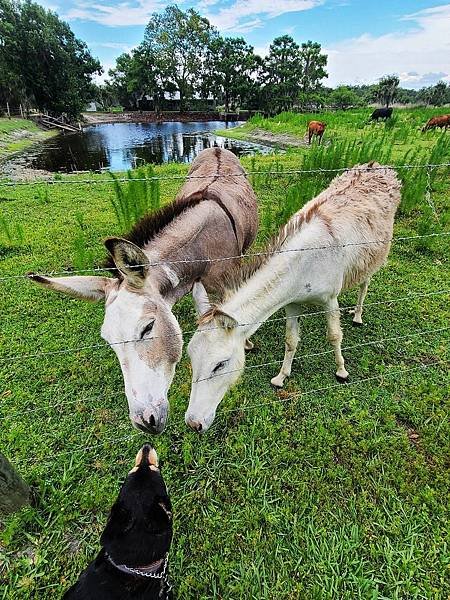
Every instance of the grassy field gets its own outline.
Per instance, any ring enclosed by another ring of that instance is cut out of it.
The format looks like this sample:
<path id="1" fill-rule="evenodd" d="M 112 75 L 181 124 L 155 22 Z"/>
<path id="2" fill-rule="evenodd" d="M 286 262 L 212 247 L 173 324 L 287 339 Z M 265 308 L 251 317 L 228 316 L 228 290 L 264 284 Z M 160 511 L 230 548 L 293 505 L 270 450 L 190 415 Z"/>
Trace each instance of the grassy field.
<path id="1" fill-rule="evenodd" d="M 327 126 L 322 142 L 330 144 L 342 139 L 351 139 L 358 143 L 366 143 L 368 138 L 384 136 L 386 143 L 390 141 L 401 148 L 394 148 L 394 154 L 404 155 L 406 149 L 412 149 L 416 151 L 429 145 L 430 141 L 436 137 L 436 133 L 432 131 L 419 135 L 421 128 L 431 117 L 448 113 L 448 108 L 425 108 L 421 107 L 412 109 L 394 109 L 392 118 L 384 122 L 370 122 L 369 119 L 373 109 L 356 109 L 344 111 L 304 114 L 285 112 L 270 118 L 265 118 L 257 114 L 238 128 L 220 130 L 221 135 L 238 139 L 247 139 L 261 137 L 265 134 L 271 134 L 274 138 L 273 142 L 276 146 L 278 136 L 282 146 L 286 145 L 283 139 L 285 135 L 292 136 L 292 141 L 301 140 L 307 141 L 307 126 L 310 121 L 315 120 L 323 121 Z"/>
<path id="2" fill-rule="evenodd" d="M 44 131 L 37 126 L 33 121 L 17 118 L 0 118 L 0 160 L 4 159 L 15 153 L 19 152 L 36 143 L 56 134 L 56 131 Z"/>
<path id="3" fill-rule="evenodd" d="M 187 430 L 183 420 L 191 383 L 188 359 L 184 354 L 170 394 L 171 414 L 167 432 L 151 440 L 159 454 L 174 507 L 175 533 L 170 562 L 176 597 L 184 599 L 331 599 L 446 599 L 450 593 L 448 556 L 449 424 L 449 293 L 436 293 L 450 289 L 448 237 L 394 242 L 388 263 L 373 280 L 368 294 L 364 328 L 351 328 L 351 316 L 343 314 L 344 354 L 352 383 L 344 386 L 335 384 L 333 355 L 307 356 L 328 350 L 324 317 L 306 310 L 295 368 L 284 390 L 276 393 L 269 385 L 280 364 L 246 370 L 240 382 L 223 401 L 212 429 L 204 437 Z M 140 444 L 147 438 L 130 427 L 119 365 L 112 351 L 100 342 L 103 305 L 84 303 L 44 291 L 21 278 L 0 281 L 2 325 L 0 333 L 0 447 L 34 489 L 34 504 L 4 521 L 0 537 L 0 599 L 9 600 L 58 598 L 96 553 L 108 510 Z M 116 193 L 105 175 L 96 175 L 89 185 L 67 176 L 51 185 L 0 187 L 0 275 L 57 270 L 99 264 L 103 257 L 102 238 L 121 233 L 112 205 Z M 243 160 L 244 166 L 261 174 L 251 176 L 260 204 L 261 228 L 256 247 L 285 219 L 328 182 L 332 175 L 286 175 L 287 170 L 346 166 L 371 158 L 394 163 L 444 161 L 450 158 L 448 134 L 420 134 L 413 118 L 404 113 L 398 119 L 412 119 L 408 134 L 394 135 L 390 124 L 368 126 L 364 138 L 359 128 L 335 124 L 335 129 L 348 132 L 336 140 L 328 130 L 330 145 Z M 397 237 L 448 231 L 449 169 L 433 170 L 428 181 L 425 170 L 399 170 L 404 182 L 403 200 L 394 230 Z M 284 321 L 265 324 L 255 335 L 256 351 L 248 355 L 248 366 L 282 360 L 284 349 Z M 191 299 L 185 298 L 175 309 L 184 331 L 196 327 Z M 160 183 L 161 202 L 171 200 L 183 182 L 171 179 Z M 172 164 L 155 168 L 161 176 L 186 173 L 186 166 Z M 341 306 L 353 305 L 357 296 L 354 290 L 341 296 Z"/>

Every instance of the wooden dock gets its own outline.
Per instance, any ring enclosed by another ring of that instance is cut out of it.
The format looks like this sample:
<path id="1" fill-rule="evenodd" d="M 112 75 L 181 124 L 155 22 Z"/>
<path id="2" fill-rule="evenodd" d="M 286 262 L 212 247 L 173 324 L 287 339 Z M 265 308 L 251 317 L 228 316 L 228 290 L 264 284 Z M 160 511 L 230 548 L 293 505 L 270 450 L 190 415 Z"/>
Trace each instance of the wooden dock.
<path id="1" fill-rule="evenodd" d="M 65 122 L 63 117 L 53 117 L 49 115 L 39 114 L 33 119 L 43 126 L 47 128 L 58 128 L 64 131 L 73 132 L 77 132 L 82 131 L 81 124 L 78 123 L 78 126 L 73 125 Z"/>

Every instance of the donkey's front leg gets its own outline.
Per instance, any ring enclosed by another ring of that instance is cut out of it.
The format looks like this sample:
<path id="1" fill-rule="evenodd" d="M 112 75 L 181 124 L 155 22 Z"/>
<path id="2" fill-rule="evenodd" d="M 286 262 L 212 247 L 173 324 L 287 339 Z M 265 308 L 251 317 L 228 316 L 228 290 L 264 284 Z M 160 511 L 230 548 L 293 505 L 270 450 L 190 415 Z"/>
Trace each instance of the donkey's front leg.
<path id="1" fill-rule="evenodd" d="M 341 345 L 343 336 L 340 321 L 340 312 L 337 298 L 333 298 L 328 302 L 326 307 L 327 311 L 328 339 L 332 344 L 334 351 L 336 364 L 337 366 L 336 377 L 338 381 L 343 382 L 347 381 L 348 377 L 348 373 L 345 368 L 344 361 L 341 350 Z"/>
<path id="2" fill-rule="evenodd" d="M 286 319 L 285 355 L 281 369 L 278 375 L 271 380 L 272 385 L 279 388 L 283 387 L 284 380 L 291 374 L 291 367 L 298 343 L 299 338 L 298 315 L 299 309 L 298 305 L 290 304 L 285 307 Z"/>

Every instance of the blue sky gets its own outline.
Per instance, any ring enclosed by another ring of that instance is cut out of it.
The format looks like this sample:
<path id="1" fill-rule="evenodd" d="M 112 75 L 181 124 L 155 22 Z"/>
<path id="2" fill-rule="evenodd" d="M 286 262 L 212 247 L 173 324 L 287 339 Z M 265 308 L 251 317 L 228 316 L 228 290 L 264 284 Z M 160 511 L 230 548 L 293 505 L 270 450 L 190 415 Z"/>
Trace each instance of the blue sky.
<path id="1" fill-rule="evenodd" d="M 261 54 L 265 54 L 271 41 L 279 35 L 290 34 L 298 43 L 310 39 L 320 42 L 329 56 L 329 78 L 326 84 L 334 86 L 341 83 L 370 83 L 387 73 L 398 73 L 403 86 L 415 88 L 436 83 L 440 78 L 450 82 L 450 3 L 422 0 L 202 0 L 198 2 L 179 0 L 178 6 L 183 9 L 193 7 L 218 27 L 222 35 L 242 36 Z M 41 4 L 55 11 L 68 22 L 78 37 L 87 42 L 93 54 L 99 58 L 106 70 L 111 67 L 119 54 L 136 46 L 142 39 L 145 26 L 153 12 L 162 10 L 170 3 L 153 0 L 41 0 Z"/>

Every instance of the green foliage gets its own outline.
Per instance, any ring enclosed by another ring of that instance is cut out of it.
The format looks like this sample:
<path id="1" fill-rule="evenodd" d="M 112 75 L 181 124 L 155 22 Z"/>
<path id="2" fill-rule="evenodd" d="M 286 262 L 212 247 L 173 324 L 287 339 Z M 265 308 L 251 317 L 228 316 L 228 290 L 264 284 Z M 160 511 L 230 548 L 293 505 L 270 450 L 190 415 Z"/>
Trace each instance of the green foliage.
<path id="1" fill-rule="evenodd" d="M 211 41 L 208 49 L 207 68 L 204 72 L 202 90 L 205 97 L 212 93 L 219 102 L 224 102 L 225 112 L 245 106 L 251 96 L 254 85 L 253 75 L 256 71 L 260 62 L 253 52 L 253 48 L 247 44 L 243 38 L 230 38 L 214 37 Z"/>
<path id="2" fill-rule="evenodd" d="M 65 113 L 70 117 L 77 117 L 92 94 L 91 76 L 102 71 L 100 63 L 92 57 L 85 43 L 76 38 L 68 25 L 59 19 L 56 14 L 29 0 L 23 1 L 0 0 L 0 105 L 9 102 L 31 106 L 58 114 Z"/>
<path id="3" fill-rule="evenodd" d="M 291 109 L 297 101 L 300 94 L 309 94 L 317 91 L 321 80 L 328 76 L 325 70 L 327 62 L 327 56 L 321 53 L 321 45 L 310 41 L 299 46 L 288 34 L 275 39 L 269 47 L 269 52 L 263 63 L 262 73 L 260 78 L 263 88 L 263 96 L 265 100 L 264 108 L 272 113 Z"/>
<path id="4" fill-rule="evenodd" d="M 331 105 L 339 109 L 344 110 L 351 107 L 356 107 L 360 105 L 361 101 L 358 95 L 348 86 L 342 85 L 333 90 L 329 96 L 329 101 Z"/>
<path id="5" fill-rule="evenodd" d="M 154 13 L 146 28 L 143 42 L 137 51 L 146 58 L 146 65 L 152 66 L 151 73 L 156 88 L 160 82 L 180 92 L 180 110 L 185 109 L 185 102 L 194 95 L 203 70 L 208 48 L 211 42 L 217 35 L 217 30 L 211 26 L 208 20 L 202 17 L 194 9 L 188 9 L 185 13 L 174 4 L 165 8 L 164 13 Z M 142 56 L 138 61 L 142 64 Z"/>
<path id="6" fill-rule="evenodd" d="M 128 180 L 124 183 L 120 181 L 121 176 L 112 172 L 108 172 L 114 182 L 115 197 L 110 197 L 116 218 L 122 232 L 126 232 L 145 214 L 150 211 L 157 210 L 160 206 L 160 185 L 158 179 L 152 179 L 155 175 L 154 168 L 150 165 L 146 165 L 133 170 L 126 171 Z"/>
<path id="7" fill-rule="evenodd" d="M 93 267 L 94 261 L 94 257 L 92 249 L 89 248 L 88 233 L 84 215 L 82 212 L 78 211 L 75 214 L 75 218 L 77 225 L 77 229 L 73 241 L 73 265 L 76 270 L 85 270 Z"/>
<path id="8" fill-rule="evenodd" d="M 22 225 L 18 223 L 11 224 L 0 212 L 0 238 L 5 244 L 5 242 L 11 246 L 19 247 L 23 245 L 25 237 L 24 233 L 24 229 Z"/>
<path id="9" fill-rule="evenodd" d="M 400 81 L 398 75 L 386 75 L 380 79 L 379 83 L 376 89 L 376 94 L 378 99 L 387 107 L 394 101 Z"/>
<path id="10" fill-rule="evenodd" d="M 421 99 L 430 104 L 434 106 L 442 106 L 446 104 L 450 103 L 450 85 L 443 81 L 440 81 L 434 86 L 427 87 L 420 90 L 419 94 Z"/>

